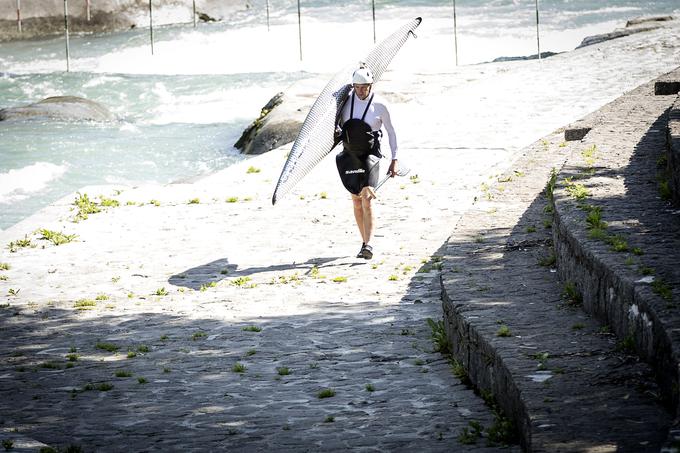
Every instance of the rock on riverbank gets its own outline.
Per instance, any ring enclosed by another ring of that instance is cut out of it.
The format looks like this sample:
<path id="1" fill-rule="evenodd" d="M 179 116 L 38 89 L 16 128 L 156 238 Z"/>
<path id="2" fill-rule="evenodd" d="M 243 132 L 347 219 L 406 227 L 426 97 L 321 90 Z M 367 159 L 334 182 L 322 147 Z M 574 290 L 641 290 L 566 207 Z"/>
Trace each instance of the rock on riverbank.
<path id="1" fill-rule="evenodd" d="M 653 17 L 642 17 L 629 20 L 623 29 L 617 29 L 608 33 L 590 36 L 586 37 L 577 48 L 579 48 L 599 43 L 610 40 L 632 35 L 632 34 L 654 30 L 666 26 L 668 22 L 675 20 L 673 16 L 655 16 Z"/>

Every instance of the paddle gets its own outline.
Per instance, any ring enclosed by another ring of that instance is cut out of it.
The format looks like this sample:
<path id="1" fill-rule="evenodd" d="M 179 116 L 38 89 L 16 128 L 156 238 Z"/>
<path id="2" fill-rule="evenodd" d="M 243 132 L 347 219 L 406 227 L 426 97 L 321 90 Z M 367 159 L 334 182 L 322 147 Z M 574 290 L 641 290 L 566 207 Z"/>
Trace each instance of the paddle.
<path id="1" fill-rule="evenodd" d="M 400 167 L 395 175 L 401 177 L 408 175 L 411 171 L 410 168 Z M 391 176 L 387 175 L 378 183 L 374 190 L 377 191 L 387 180 L 391 179 Z"/>

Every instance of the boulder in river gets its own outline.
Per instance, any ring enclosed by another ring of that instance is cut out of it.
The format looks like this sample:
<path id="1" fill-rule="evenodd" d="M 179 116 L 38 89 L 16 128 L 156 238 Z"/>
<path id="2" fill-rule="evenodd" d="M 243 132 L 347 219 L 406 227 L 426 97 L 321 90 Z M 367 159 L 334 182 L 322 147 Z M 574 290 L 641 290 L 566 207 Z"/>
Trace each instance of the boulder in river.
<path id="1" fill-rule="evenodd" d="M 297 96 L 288 96 L 283 93 L 278 93 L 262 108 L 260 116 L 248 126 L 234 146 L 245 154 L 261 154 L 295 140 L 310 107 L 310 102 L 308 98 Z"/>
<path id="2" fill-rule="evenodd" d="M 29 105 L 0 109 L 0 121 L 15 120 L 21 120 L 34 118 L 59 120 L 66 121 L 109 121 L 115 118 L 113 114 L 103 105 L 87 99 L 73 96 L 58 96 L 54 97 L 50 97 Z"/>

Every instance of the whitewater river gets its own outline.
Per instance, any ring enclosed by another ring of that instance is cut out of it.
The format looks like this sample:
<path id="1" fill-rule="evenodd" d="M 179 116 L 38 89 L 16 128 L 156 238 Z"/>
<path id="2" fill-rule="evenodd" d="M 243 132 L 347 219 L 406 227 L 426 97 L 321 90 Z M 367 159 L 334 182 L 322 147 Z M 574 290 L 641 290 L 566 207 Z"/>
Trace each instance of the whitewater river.
<path id="1" fill-rule="evenodd" d="M 191 179 L 212 173 L 244 158 L 232 146 L 243 130 L 258 115 L 262 106 L 277 92 L 287 90 L 298 80 L 333 73 L 366 54 L 372 45 L 374 31 L 369 2 L 349 2 L 340 7 L 333 1 L 303 2 L 301 48 L 295 1 L 270 1 L 270 28 L 266 25 L 265 1 L 253 1 L 251 8 L 221 22 L 205 24 L 162 25 L 156 30 L 153 56 L 150 50 L 145 11 L 140 11 L 139 26 L 130 31 L 101 35 L 71 36 L 71 72 L 66 73 L 63 37 L 0 44 L 0 108 L 19 106 L 57 95 L 81 96 L 104 104 L 119 118 L 115 122 L 78 124 L 34 121 L 0 123 L 0 229 L 7 228 L 54 201 L 86 185 L 107 183 L 131 185 Z M 455 60 L 452 3 L 410 0 L 397 2 L 377 1 L 375 32 L 378 41 L 408 18 L 423 16 L 416 45 L 409 43 L 394 61 L 391 70 L 422 76 L 442 75 L 450 80 L 448 101 L 466 106 L 447 116 L 440 113 L 447 108 L 436 97 L 426 96 L 413 102 L 432 104 L 433 119 L 422 125 L 403 123 L 405 144 L 414 145 L 417 127 L 434 134 L 457 125 L 461 146 L 518 148 L 537 138 L 533 129 L 509 135 L 495 135 L 478 126 L 488 119 L 484 114 L 489 98 L 499 97 L 526 104 L 527 92 L 517 99 L 493 83 L 492 75 L 502 71 L 504 78 L 519 77 L 537 84 L 536 91 L 559 88 L 559 68 L 531 61 L 508 64 L 478 64 L 500 56 L 536 54 L 535 2 L 525 0 L 461 1 L 457 3 L 458 65 Z M 628 18 L 653 14 L 680 14 L 677 1 L 592 1 L 541 0 L 541 51 L 566 51 L 577 47 L 583 37 L 623 26 Z M 558 126 L 565 117 L 584 114 L 599 106 L 589 100 L 540 113 L 542 124 Z M 185 12 L 168 10 L 159 12 L 159 22 L 189 22 Z M 569 70 L 588 74 L 597 62 L 584 58 L 569 66 Z M 631 86 L 647 76 L 631 70 Z M 658 69 L 645 63 L 645 69 L 652 73 Z M 397 106 L 394 111 L 406 113 L 406 106 Z M 509 116 L 513 114 L 512 103 L 506 102 Z M 460 124 L 466 125 L 468 133 L 460 130 Z"/>

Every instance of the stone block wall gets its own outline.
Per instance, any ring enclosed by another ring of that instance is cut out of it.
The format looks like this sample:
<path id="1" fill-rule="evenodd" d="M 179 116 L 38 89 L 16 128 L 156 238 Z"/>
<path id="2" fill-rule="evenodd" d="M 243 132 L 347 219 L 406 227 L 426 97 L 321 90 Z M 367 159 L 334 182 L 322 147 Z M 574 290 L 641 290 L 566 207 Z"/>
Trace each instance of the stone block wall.
<path id="1" fill-rule="evenodd" d="M 679 95 L 668 113 L 667 138 L 668 147 L 667 152 L 667 156 L 669 175 L 668 183 L 672 194 L 673 205 L 680 206 L 680 95 Z"/>

